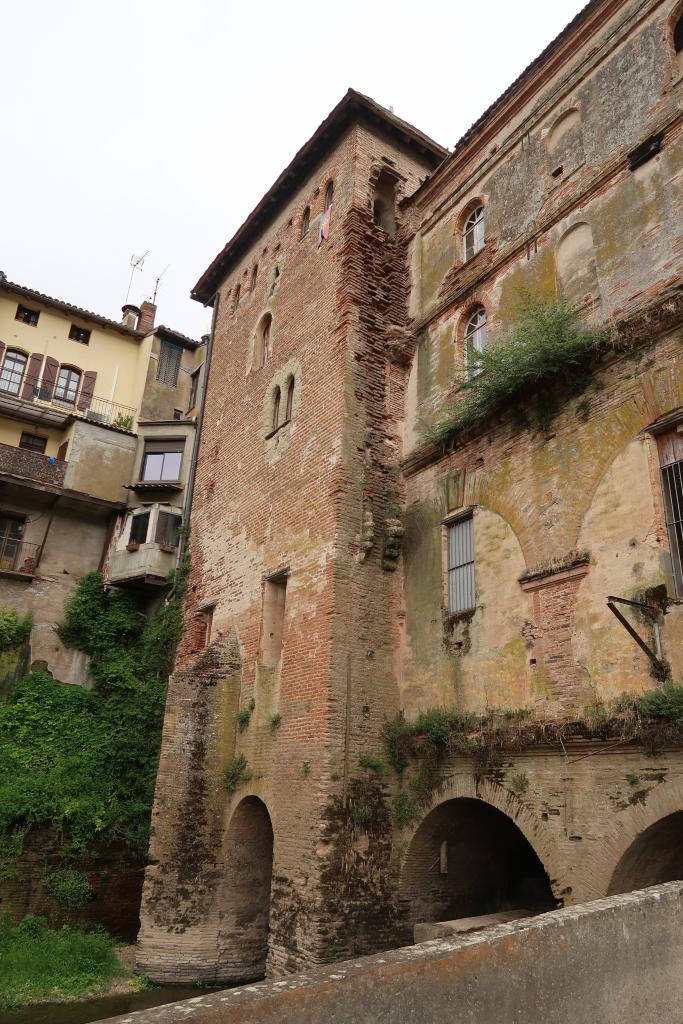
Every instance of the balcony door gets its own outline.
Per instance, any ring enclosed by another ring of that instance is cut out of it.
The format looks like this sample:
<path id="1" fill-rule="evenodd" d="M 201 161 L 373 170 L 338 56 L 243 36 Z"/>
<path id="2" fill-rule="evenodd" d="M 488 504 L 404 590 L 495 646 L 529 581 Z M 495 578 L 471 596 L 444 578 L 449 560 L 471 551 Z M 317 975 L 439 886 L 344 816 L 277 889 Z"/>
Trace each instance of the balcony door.
<path id="1" fill-rule="evenodd" d="M 9 571 L 15 570 L 21 545 L 24 521 L 15 517 L 0 516 L 0 570 Z"/>

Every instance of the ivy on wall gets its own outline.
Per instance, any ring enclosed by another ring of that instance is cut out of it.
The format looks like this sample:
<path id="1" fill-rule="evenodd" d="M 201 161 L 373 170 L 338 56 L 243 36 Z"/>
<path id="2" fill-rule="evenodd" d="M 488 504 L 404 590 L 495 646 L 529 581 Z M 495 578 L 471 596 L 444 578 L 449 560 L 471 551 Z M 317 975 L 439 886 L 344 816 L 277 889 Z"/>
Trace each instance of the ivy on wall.
<path id="1" fill-rule="evenodd" d="M 59 634 L 65 644 L 88 653 L 94 688 L 90 691 L 58 683 L 47 672 L 35 671 L 15 686 L 10 703 L 0 706 L 0 872 L 3 858 L 16 860 L 26 831 L 38 826 L 52 826 L 61 837 L 64 858 L 104 849 L 114 840 L 121 840 L 141 859 L 147 852 L 150 816 L 158 760 L 165 699 L 165 682 L 173 661 L 182 623 L 182 604 L 189 566 L 183 565 L 174 573 L 168 598 L 149 620 L 140 610 L 134 598 L 126 592 L 105 588 L 99 572 L 85 576 L 68 606 Z"/>

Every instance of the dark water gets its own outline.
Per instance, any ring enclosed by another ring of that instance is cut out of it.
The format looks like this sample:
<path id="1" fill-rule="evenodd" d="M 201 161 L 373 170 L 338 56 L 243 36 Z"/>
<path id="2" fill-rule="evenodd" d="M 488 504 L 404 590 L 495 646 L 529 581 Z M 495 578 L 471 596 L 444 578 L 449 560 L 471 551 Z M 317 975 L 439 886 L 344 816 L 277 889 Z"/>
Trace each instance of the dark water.
<path id="1" fill-rule="evenodd" d="M 205 988 L 173 986 L 155 988 L 148 991 L 116 996 L 104 997 L 77 1003 L 49 1003 L 9 1010 L 0 1010 L 0 1024 L 87 1024 L 120 1014 L 161 1005 L 183 999 L 193 998 L 212 990 Z"/>

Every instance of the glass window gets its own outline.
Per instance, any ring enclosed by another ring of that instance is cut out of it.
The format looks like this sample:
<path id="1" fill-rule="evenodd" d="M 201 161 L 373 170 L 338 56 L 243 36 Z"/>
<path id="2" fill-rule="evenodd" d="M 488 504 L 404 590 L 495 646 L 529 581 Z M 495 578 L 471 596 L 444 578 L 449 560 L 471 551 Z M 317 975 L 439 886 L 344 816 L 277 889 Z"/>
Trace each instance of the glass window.
<path id="1" fill-rule="evenodd" d="M 162 510 L 160 510 L 158 514 L 157 524 L 155 536 L 155 543 L 168 546 L 177 547 L 178 543 L 181 520 L 179 515 Z"/>
<path id="2" fill-rule="evenodd" d="M 8 350 L 5 356 L 0 373 L 0 390 L 18 396 L 27 362 L 27 358 L 25 354 L 12 350 Z"/>
<path id="3" fill-rule="evenodd" d="M 47 438 L 27 432 L 22 432 L 19 444 L 20 448 L 33 451 L 40 453 L 44 453 L 46 448 Z"/>
<path id="4" fill-rule="evenodd" d="M 476 308 L 470 317 L 465 328 L 464 338 L 465 356 L 465 363 L 468 377 L 472 377 L 476 373 L 478 366 L 477 355 L 482 353 L 488 345 L 487 320 L 486 312 L 483 306 Z"/>
<path id="5" fill-rule="evenodd" d="M 129 539 L 129 543 L 137 543 L 139 544 L 146 543 L 150 517 L 150 512 L 145 512 L 133 515 L 132 519 Z"/>
<path id="6" fill-rule="evenodd" d="M 60 369 L 54 394 L 55 399 L 70 404 L 75 404 L 76 397 L 81 377 L 81 373 L 73 368 L 62 366 Z"/>
<path id="7" fill-rule="evenodd" d="M 89 344 L 91 332 L 89 329 L 82 328 L 72 323 L 69 333 L 69 339 L 84 344 Z"/>
<path id="8" fill-rule="evenodd" d="M 16 320 L 31 326 L 37 326 L 39 318 L 39 311 L 28 308 L 21 304 L 19 304 L 15 315 Z"/>
<path id="9" fill-rule="evenodd" d="M 452 614 L 475 609 L 474 551 L 473 520 L 470 516 L 448 526 L 448 610 Z"/>
<path id="10" fill-rule="evenodd" d="M 485 222 L 484 209 L 483 205 L 479 205 L 471 212 L 466 221 L 463 232 L 464 240 L 464 258 L 466 261 L 471 258 L 484 247 Z"/>
<path id="11" fill-rule="evenodd" d="M 164 449 L 160 446 L 159 441 L 146 446 L 143 457 L 142 472 L 141 477 L 142 481 L 179 481 L 183 456 L 183 445 L 177 442 L 168 442 L 168 448 Z"/>

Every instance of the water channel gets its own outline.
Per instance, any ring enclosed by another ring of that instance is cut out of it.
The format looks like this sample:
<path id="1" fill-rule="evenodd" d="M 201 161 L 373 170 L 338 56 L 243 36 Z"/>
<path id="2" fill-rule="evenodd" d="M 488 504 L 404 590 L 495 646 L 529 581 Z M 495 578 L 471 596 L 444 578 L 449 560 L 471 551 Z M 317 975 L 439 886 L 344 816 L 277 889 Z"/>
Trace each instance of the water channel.
<path id="1" fill-rule="evenodd" d="M 172 986 L 164 986 L 141 992 L 103 997 L 79 1002 L 63 1003 L 47 1003 L 6 1010 L 0 1009 L 0 1024 L 88 1024 L 121 1014 L 165 1004 L 183 999 L 193 998 L 212 990 L 207 988 Z"/>

